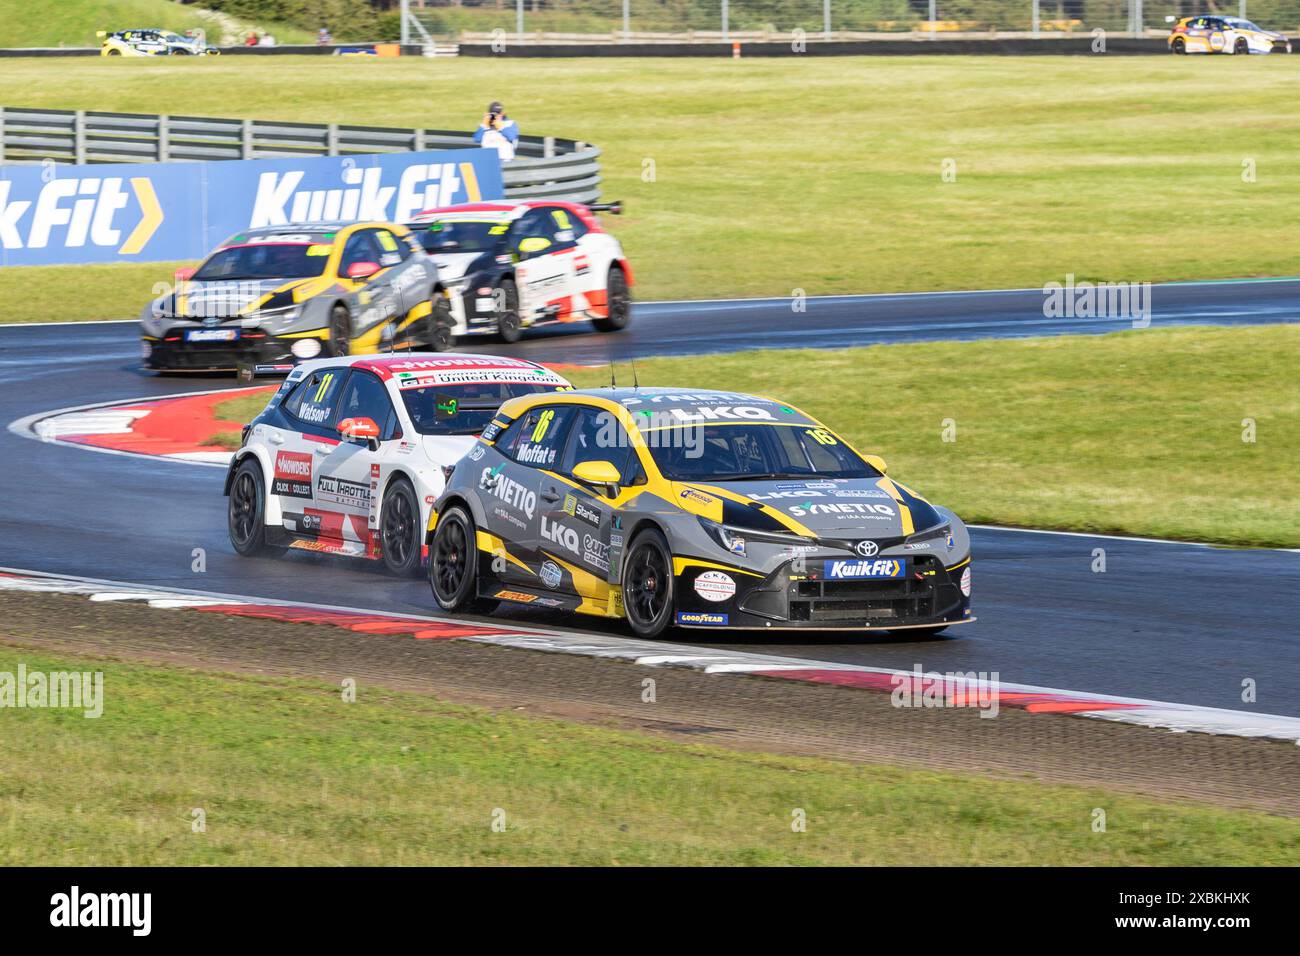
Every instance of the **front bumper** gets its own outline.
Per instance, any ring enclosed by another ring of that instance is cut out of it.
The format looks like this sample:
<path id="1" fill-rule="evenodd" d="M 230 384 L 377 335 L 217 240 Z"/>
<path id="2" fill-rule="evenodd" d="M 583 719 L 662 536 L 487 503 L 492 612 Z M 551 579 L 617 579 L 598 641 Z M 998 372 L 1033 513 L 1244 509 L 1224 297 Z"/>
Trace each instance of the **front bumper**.
<path id="1" fill-rule="evenodd" d="M 196 371 L 234 370 L 243 365 L 290 367 L 303 360 L 325 354 L 325 342 L 316 355 L 297 357 L 292 350 L 296 342 L 303 341 L 302 337 L 280 338 L 258 328 L 246 329 L 220 330 L 233 331 L 237 336 L 232 339 L 217 339 L 197 341 L 187 338 L 185 330 L 169 330 L 160 337 L 142 336 L 142 357 L 145 368 L 159 370 Z"/>
<path id="2" fill-rule="evenodd" d="M 675 578 L 675 622 L 678 626 L 744 629 L 879 630 L 942 626 L 973 621 L 970 598 L 970 559 L 946 567 L 935 555 L 896 557 L 905 567 L 898 577 L 879 579 L 830 579 L 824 569 L 829 560 L 822 558 L 787 562 L 765 578 L 719 570 L 717 565 L 687 563 Z M 716 574 L 725 574 L 735 582 L 735 594 L 725 600 L 707 600 L 700 592 L 718 596 Z M 714 577 L 697 588 L 697 580 L 712 570 Z"/>

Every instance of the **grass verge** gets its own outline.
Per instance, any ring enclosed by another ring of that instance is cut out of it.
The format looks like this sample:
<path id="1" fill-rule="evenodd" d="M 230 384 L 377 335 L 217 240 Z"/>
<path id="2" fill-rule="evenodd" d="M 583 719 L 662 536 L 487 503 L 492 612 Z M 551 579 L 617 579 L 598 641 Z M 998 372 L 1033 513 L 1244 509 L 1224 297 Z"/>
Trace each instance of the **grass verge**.
<path id="1" fill-rule="evenodd" d="M 316 682 L 219 675 L 112 661 L 36 654 L 0 647 L 0 669 L 104 671 L 104 715 L 92 721 L 69 709 L 7 711 L 6 745 L 0 753 L 0 864 L 51 865 L 846 864 L 1260 865 L 1297 863 L 1300 821 L 1257 813 L 1149 801 L 1099 790 L 749 753 L 439 702 L 427 696 L 359 687 L 356 703 L 344 703 L 339 688 Z M 1091 831 L 1095 807 L 1107 809 L 1106 833 Z M 806 833 L 791 830 L 796 809 L 807 814 Z M 205 832 L 193 832 L 194 809 L 205 812 Z"/>
<path id="2" fill-rule="evenodd" d="M 862 451 L 883 454 L 892 474 L 932 500 L 952 507 L 968 522 L 1164 537 L 1248 546 L 1300 547 L 1300 477 L 1294 451 L 1300 444 L 1300 400 L 1291 384 L 1300 361 L 1300 327 L 1273 327 L 1152 329 L 1095 336 L 890 345 L 841 350 L 782 350 L 644 360 L 636 364 L 641 384 L 693 388 L 724 388 L 779 397 L 825 421 Z M 217 406 L 220 416 L 247 422 L 265 406 L 266 394 L 243 396 Z M 607 385 L 609 369 L 566 372 L 579 387 Z"/>
<path id="3" fill-rule="evenodd" d="M 591 141 L 601 146 L 604 195 L 627 200 L 627 215 L 612 223 L 637 270 L 640 298 L 697 297 L 1036 286 L 1073 272 L 1079 279 L 1152 280 L 1295 274 L 1292 246 L 1300 209 L 1291 199 L 1300 189 L 1300 125 L 1290 122 L 1300 63 L 1290 57 L 1204 58 L 1098 57 L 870 57 L 715 59 L 476 59 L 205 58 L 201 61 L 87 60 L 0 62 L 0 87 L 11 91 L 5 105 L 158 113 L 184 103 L 187 114 L 387 125 L 472 129 L 489 99 L 500 98 L 525 131 Z M 147 302 L 153 282 L 169 280 L 170 264 L 123 264 L 94 269 L 52 270 L 60 292 L 27 268 L 0 269 L 0 321 L 132 317 Z M 1205 110 L 1232 87 L 1232 111 Z"/>

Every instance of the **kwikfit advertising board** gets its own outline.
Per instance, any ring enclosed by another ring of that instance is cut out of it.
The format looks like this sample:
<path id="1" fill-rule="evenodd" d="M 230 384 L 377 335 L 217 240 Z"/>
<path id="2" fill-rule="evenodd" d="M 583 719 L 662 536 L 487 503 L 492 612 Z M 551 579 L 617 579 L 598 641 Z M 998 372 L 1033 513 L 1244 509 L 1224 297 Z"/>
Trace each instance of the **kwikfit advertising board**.
<path id="1" fill-rule="evenodd" d="M 218 161 L 196 163 L 0 166 L 0 266 L 197 260 L 229 235 L 251 228 L 302 222 L 381 220 L 402 222 L 426 208 L 504 196 L 499 157 L 494 149 L 473 149 L 268 160 Z"/>

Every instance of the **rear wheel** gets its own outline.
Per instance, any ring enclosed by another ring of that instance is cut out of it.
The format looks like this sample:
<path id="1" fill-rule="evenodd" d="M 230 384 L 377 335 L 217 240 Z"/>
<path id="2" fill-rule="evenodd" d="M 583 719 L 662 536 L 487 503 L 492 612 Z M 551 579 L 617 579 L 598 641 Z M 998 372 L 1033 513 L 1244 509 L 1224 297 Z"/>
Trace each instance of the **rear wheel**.
<path id="1" fill-rule="evenodd" d="M 497 325 L 499 336 L 503 342 L 510 343 L 518 342 L 522 334 L 522 327 L 519 312 L 519 300 L 517 287 L 513 279 L 506 278 L 501 281 L 498 291 L 499 296 Z"/>
<path id="2" fill-rule="evenodd" d="M 1172 46 L 1172 51 L 1174 54 L 1181 55 L 1186 53 L 1185 41 L 1180 37 L 1174 39 Z"/>
<path id="3" fill-rule="evenodd" d="M 261 555 L 282 553 L 284 549 L 268 545 L 266 539 L 266 497 L 261 465 L 257 458 L 250 456 L 241 463 L 232 482 L 228 503 L 228 529 L 230 541 L 238 554 L 249 557 Z"/>
<path id="4" fill-rule="evenodd" d="M 421 535 L 418 500 L 413 487 L 408 480 L 398 478 L 391 484 L 384 497 L 380 519 L 382 555 L 386 569 L 392 574 L 405 577 L 414 574 L 419 568 L 421 556 Z"/>
<path id="5" fill-rule="evenodd" d="M 673 587 L 672 560 L 667 541 L 658 529 L 648 529 L 639 533 L 632 542 L 625 561 L 622 585 L 625 614 L 632 629 L 639 638 L 655 638 L 662 634 L 672 621 L 673 603 Z"/>
<path id="6" fill-rule="evenodd" d="M 329 344 L 331 355 L 338 357 L 350 355 L 351 324 L 348 309 L 340 304 L 335 306 L 331 312 L 329 327 L 330 340 Z"/>
<path id="7" fill-rule="evenodd" d="M 627 326 L 630 319 L 630 297 L 626 277 L 622 269 L 617 265 L 612 265 L 607 280 L 606 300 L 608 313 L 606 317 L 595 319 L 593 323 L 597 330 L 607 332 L 620 330 Z"/>
<path id="8" fill-rule="evenodd" d="M 435 290 L 431 300 L 431 311 L 427 321 L 427 336 L 430 348 L 434 351 L 445 351 L 451 348 L 453 319 L 450 300 L 443 290 Z"/>

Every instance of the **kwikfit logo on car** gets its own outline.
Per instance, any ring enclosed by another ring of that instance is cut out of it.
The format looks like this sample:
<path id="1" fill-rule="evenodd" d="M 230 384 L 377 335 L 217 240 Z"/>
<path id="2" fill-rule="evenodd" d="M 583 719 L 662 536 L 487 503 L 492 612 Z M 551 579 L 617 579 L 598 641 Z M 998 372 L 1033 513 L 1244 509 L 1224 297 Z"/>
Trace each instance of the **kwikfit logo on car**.
<path id="1" fill-rule="evenodd" d="M 824 577 L 829 580 L 872 579 L 896 579 L 904 576 L 906 566 L 904 561 L 897 559 L 875 559 L 873 560 L 828 560 L 824 562 Z"/>

